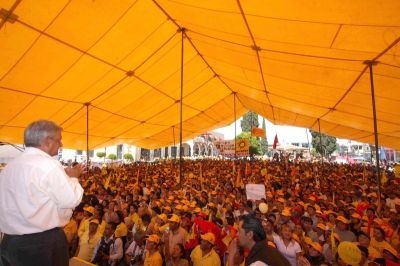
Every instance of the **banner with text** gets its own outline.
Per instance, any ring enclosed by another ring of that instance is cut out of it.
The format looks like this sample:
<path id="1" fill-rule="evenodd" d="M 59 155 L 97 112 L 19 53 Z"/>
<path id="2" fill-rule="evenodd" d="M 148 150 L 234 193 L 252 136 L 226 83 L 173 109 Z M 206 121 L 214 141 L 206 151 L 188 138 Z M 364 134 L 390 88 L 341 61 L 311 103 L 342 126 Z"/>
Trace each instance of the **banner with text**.
<path id="1" fill-rule="evenodd" d="M 235 144 L 234 140 L 227 140 L 223 141 L 218 141 L 214 142 L 214 143 L 216 147 L 219 152 L 219 155 L 225 156 L 232 157 L 235 155 Z M 237 139 L 236 142 L 236 155 L 239 157 L 245 156 L 249 156 L 249 140 L 247 139 Z"/>

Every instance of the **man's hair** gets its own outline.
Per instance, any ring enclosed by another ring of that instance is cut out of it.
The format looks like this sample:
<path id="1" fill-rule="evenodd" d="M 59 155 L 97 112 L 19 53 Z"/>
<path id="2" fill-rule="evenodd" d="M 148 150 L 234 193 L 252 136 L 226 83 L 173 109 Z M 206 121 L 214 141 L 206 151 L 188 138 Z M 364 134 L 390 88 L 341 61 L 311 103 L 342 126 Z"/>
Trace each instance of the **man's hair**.
<path id="1" fill-rule="evenodd" d="M 45 137 L 54 135 L 55 133 L 63 131 L 62 130 L 62 128 L 53 122 L 52 121 L 44 120 L 38 120 L 28 125 L 24 132 L 24 143 L 26 147 L 38 147 L 40 146 L 42 141 Z"/>
<path id="2" fill-rule="evenodd" d="M 242 221 L 243 222 L 242 227 L 245 231 L 246 233 L 251 231 L 252 233 L 253 231 L 253 240 L 256 242 L 263 241 L 266 239 L 266 235 L 263 227 L 261 222 L 258 218 L 253 215 L 244 215 L 240 217 L 240 221 Z"/>
<path id="3" fill-rule="evenodd" d="M 110 227 L 114 230 L 117 228 L 117 224 L 113 222 L 109 222 L 108 224 L 112 226 Z"/>

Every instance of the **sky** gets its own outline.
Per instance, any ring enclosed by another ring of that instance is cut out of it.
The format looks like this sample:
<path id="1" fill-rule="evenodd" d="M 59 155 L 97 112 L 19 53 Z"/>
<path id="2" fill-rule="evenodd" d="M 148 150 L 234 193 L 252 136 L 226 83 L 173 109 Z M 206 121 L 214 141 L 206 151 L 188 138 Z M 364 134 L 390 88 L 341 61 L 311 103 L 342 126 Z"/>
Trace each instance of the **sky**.
<path id="1" fill-rule="evenodd" d="M 295 142 L 308 143 L 307 134 L 310 142 L 311 142 L 311 136 L 308 129 L 290 126 L 281 126 L 275 125 L 266 119 L 265 118 L 266 124 L 266 131 L 268 143 L 273 143 L 275 135 L 277 133 L 279 143 L 291 143 Z M 232 125 L 218 129 L 212 131 L 224 134 L 224 139 L 229 140 L 234 139 L 234 133 L 235 123 L 230 124 Z M 239 134 L 242 132 L 240 124 L 241 118 L 236 121 L 236 133 Z M 262 121 L 263 117 L 259 116 L 259 127 L 262 128 Z"/>

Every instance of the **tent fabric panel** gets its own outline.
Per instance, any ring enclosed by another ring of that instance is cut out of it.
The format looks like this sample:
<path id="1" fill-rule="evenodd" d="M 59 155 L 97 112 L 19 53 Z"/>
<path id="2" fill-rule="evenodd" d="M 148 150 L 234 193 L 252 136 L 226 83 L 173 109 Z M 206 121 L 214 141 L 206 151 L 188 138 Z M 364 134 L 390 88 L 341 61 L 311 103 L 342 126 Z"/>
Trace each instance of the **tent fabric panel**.
<path id="1" fill-rule="evenodd" d="M 151 87 L 147 85 L 133 77 L 130 77 L 125 79 L 111 88 L 108 88 L 109 90 L 93 102 L 93 106 L 99 106 L 104 109 L 119 113 L 123 116 L 123 112 L 119 112 L 136 101 L 137 101 L 143 97 L 148 93 L 151 93 L 152 89 Z"/>
<path id="2" fill-rule="evenodd" d="M 0 54 L 0 62 L 1 60 L 0 69 L 0 82 L 7 73 L 7 72 L 11 70 L 14 64 L 16 64 L 19 59 L 24 53 L 35 41 L 39 36 L 39 34 L 29 29 L 24 26 L 17 23 L 14 23 L 10 28 L 9 26 L 5 29 L 0 30 L 0 51 L 2 51 Z M 26 89 L 25 87 L 20 89 Z"/>
<path id="3" fill-rule="evenodd" d="M 0 82 L 0 86 L 3 86 L 35 93 L 40 93 L 46 89 L 56 80 L 63 75 L 64 71 L 71 67 L 81 54 L 74 49 L 66 49 L 65 46 L 47 37 L 40 37 L 29 50 L 8 73 Z"/>
<path id="4" fill-rule="evenodd" d="M 27 104 L 18 113 L 14 113 L 14 116 L 8 123 L 15 126 L 20 126 L 22 127 L 27 126 L 31 122 L 40 119 L 50 119 L 54 113 L 58 111 L 62 107 L 61 102 L 56 100 L 40 97 L 36 97 Z"/>
<path id="5" fill-rule="evenodd" d="M 59 78 L 45 91 L 40 94 L 46 96 L 62 98 L 68 100 L 73 100 L 79 98 L 85 102 L 89 102 L 89 101 L 97 96 L 98 92 L 90 91 L 94 94 L 88 94 L 91 92 L 85 90 L 112 69 L 111 67 L 100 62 L 88 56 L 81 56 L 71 69 L 68 70 Z M 81 96 L 85 92 L 86 100 Z M 75 81 L 79 80 L 79 82 Z"/>
<path id="6" fill-rule="evenodd" d="M 189 94 L 195 90 L 202 84 L 208 80 L 213 75 L 209 69 L 204 63 L 200 57 L 196 56 L 188 62 L 184 64 L 183 71 L 184 75 L 183 80 L 183 96 Z M 180 99 L 180 89 L 181 85 L 180 83 L 181 75 L 181 71 L 180 66 L 177 70 L 164 80 L 157 84 L 157 88 L 165 93 L 175 99 Z"/>
<path id="7" fill-rule="evenodd" d="M 148 120 L 146 120 L 150 123 L 157 124 L 162 124 L 162 123 L 170 125 L 179 123 L 180 117 L 180 103 L 177 103 L 155 116 Z M 185 120 L 196 115 L 200 112 L 184 105 L 183 104 L 182 111 L 182 119 Z"/>
<path id="8" fill-rule="evenodd" d="M 34 98 L 34 96 L 28 94 L 20 93 L 16 93 L 15 91 L 11 91 L 3 89 L 0 86 L 0 125 L 9 124 L 10 120 L 14 117 L 15 117 L 17 113 L 21 112 L 25 106 L 29 104 Z"/>
<path id="9" fill-rule="evenodd" d="M 176 29 L 171 23 L 167 23 L 167 18 L 161 15 L 161 11 L 157 9 L 151 1 L 131 1 L 132 4 L 121 19 L 117 21 L 113 27 L 103 36 L 102 40 L 94 45 L 90 50 L 91 53 L 107 61 L 126 69 L 132 69 L 137 67 L 169 38 L 176 33 Z"/>
<path id="10" fill-rule="evenodd" d="M 86 51 L 102 38 L 102 37 L 119 19 L 134 3 L 134 2 L 127 0 L 122 0 L 116 4 L 110 1 L 97 1 L 93 2 L 89 1 L 75 2 L 69 2 L 58 16 L 56 20 L 49 26 L 46 32 L 55 37 L 62 40 L 67 43 Z M 78 34 L 84 32 L 84 35 Z M 72 16 L 74 19 L 70 20 Z"/>
<path id="11" fill-rule="evenodd" d="M 200 2 L 194 3 L 189 3 L 161 0 L 163 1 L 157 1 L 164 10 L 180 24 L 184 24 L 184 21 L 189 21 L 194 24 L 207 28 L 215 28 L 217 26 L 219 31 L 224 32 L 233 32 L 237 35 L 247 35 L 247 30 L 243 23 L 243 19 L 239 13 L 237 2 L 232 0 L 225 1 L 218 4 L 210 3 L 210 1 L 206 1 L 199 6 Z M 235 24 L 235 28 L 231 26 Z M 208 5 L 203 5 L 208 3 Z"/>
<path id="12" fill-rule="evenodd" d="M 277 41 L 287 43 L 307 45 L 311 46 L 328 47 L 331 43 L 337 31 L 338 26 L 334 24 L 325 24 L 302 22 L 295 21 L 281 20 L 256 16 L 246 16 L 250 27 L 255 38 L 261 38 L 266 37 L 272 41 Z M 307 35 L 307 39 L 303 37 Z"/>
<path id="13" fill-rule="evenodd" d="M 294 2 L 289 0 L 282 1 L 269 1 L 264 3 L 262 7 L 260 3 L 252 1 L 246 1 L 242 3 L 244 11 L 249 14 L 256 16 L 273 17 L 271 18 L 300 21 L 307 21 L 311 23 L 347 24 L 370 25 L 386 26 L 393 25 L 398 25 L 398 18 L 396 18 L 397 11 L 400 7 L 400 3 L 396 1 L 380 5 L 378 0 L 374 0 L 366 1 L 360 0 L 341 2 L 331 0 L 322 2 L 315 0 L 310 1 L 304 0 Z M 375 16 L 365 16 L 365 13 L 373 11 Z"/>
<path id="14" fill-rule="evenodd" d="M 390 27 L 379 27 L 351 26 L 345 25 L 341 27 L 340 32 L 336 38 L 333 46 L 336 48 L 346 50 L 355 50 L 369 52 L 379 52 L 383 50 L 397 38 L 400 34 L 400 28 Z"/>
<path id="15" fill-rule="evenodd" d="M 23 137 L 25 126 L 22 127 L 9 125 L 1 125 L 0 128 L 0 138 L 2 142 L 6 142 L 14 144 L 18 143 L 19 144 L 25 143 L 24 142 L 24 137 Z"/>
<path id="16" fill-rule="evenodd" d="M 119 114 L 127 116 L 136 119 L 140 121 L 146 121 L 161 112 L 165 110 L 175 103 L 175 101 L 169 98 L 165 97 L 160 92 L 153 90 L 149 90 L 149 91 L 129 105 L 125 107 L 118 111 Z"/>
<path id="17" fill-rule="evenodd" d="M 37 4 L 37 1 L 33 0 L 28 0 L 24 1 L 20 1 L 15 9 L 14 14 L 18 16 L 18 18 L 28 25 L 32 25 L 40 30 L 45 30 L 62 12 L 65 7 L 69 4 L 67 0 L 54 1 L 50 0 L 44 0 L 40 2 L 40 5 Z"/>
<path id="18" fill-rule="evenodd" d="M 384 98 L 388 98 L 394 101 L 400 101 L 400 95 L 397 93 L 393 93 L 396 89 L 400 87 L 400 77 L 389 77 L 382 75 L 375 75 L 375 66 L 373 69 L 374 88 L 375 94 L 376 99 Z M 363 93 L 366 95 L 371 95 L 370 82 L 370 74 L 368 69 L 363 75 L 354 87 L 354 92 L 358 92 Z M 379 63 L 376 67 L 378 71 L 379 67 Z"/>

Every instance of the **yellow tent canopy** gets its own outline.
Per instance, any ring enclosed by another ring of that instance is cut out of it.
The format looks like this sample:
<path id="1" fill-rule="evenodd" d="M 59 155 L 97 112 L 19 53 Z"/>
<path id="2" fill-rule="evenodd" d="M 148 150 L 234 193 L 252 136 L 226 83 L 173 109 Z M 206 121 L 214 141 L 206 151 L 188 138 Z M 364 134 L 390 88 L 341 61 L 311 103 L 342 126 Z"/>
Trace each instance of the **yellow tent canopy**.
<path id="1" fill-rule="evenodd" d="M 357 0 L 244 1 L 220 0 L 185 1 L 181 0 L 74 0 L 0 0 L 0 140 L 15 143 L 22 143 L 22 131 L 29 123 L 38 119 L 51 119 L 61 124 L 64 129 L 63 142 L 65 147 L 85 149 L 87 110 L 89 114 L 89 149 L 120 143 L 128 143 L 149 148 L 155 148 L 179 142 L 181 63 L 183 57 L 183 139 L 189 139 L 207 130 L 228 125 L 234 120 L 234 98 L 236 98 L 236 117 L 242 116 L 248 110 L 253 110 L 276 124 L 294 125 L 318 130 L 318 118 L 322 132 L 339 137 L 373 143 L 374 137 L 369 67 L 364 62 L 370 60 L 379 62 L 372 67 L 375 90 L 379 144 L 400 149 L 400 15 L 400 1 Z"/>

